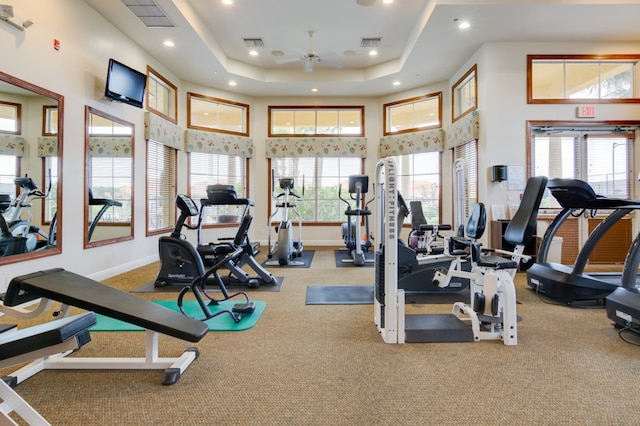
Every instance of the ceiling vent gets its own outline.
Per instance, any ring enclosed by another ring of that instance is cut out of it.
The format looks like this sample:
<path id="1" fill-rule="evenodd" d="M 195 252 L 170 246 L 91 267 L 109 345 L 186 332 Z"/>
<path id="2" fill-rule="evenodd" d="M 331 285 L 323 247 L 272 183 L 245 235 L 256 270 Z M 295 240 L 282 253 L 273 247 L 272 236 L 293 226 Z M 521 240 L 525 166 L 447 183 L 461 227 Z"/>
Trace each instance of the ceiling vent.
<path id="1" fill-rule="evenodd" d="M 382 37 L 379 37 L 375 38 L 362 38 L 361 41 L 361 47 L 366 48 L 375 47 L 379 47 Z"/>
<path id="2" fill-rule="evenodd" d="M 262 38 L 243 38 L 244 43 L 246 47 L 264 47 L 264 42 Z"/>
<path id="3" fill-rule="evenodd" d="M 175 26 L 160 7 L 152 0 L 121 0 L 124 5 L 148 27 L 173 27 Z"/>

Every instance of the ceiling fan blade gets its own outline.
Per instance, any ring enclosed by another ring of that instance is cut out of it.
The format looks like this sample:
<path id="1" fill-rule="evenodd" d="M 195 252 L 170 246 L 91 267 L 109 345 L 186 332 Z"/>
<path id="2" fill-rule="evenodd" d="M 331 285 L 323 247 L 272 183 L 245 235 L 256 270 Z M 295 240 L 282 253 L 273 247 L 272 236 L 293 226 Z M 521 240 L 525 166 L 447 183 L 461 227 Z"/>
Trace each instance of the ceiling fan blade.
<path id="1" fill-rule="evenodd" d="M 343 68 L 343 64 L 338 63 L 329 61 L 321 60 L 323 59 L 318 58 L 318 62 L 322 65 L 337 69 L 339 69 Z"/>
<path id="2" fill-rule="evenodd" d="M 304 58 L 302 57 L 293 57 L 289 58 L 276 58 L 274 61 L 278 64 L 283 64 L 295 62 L 302 60 L 304 60 Z"/>

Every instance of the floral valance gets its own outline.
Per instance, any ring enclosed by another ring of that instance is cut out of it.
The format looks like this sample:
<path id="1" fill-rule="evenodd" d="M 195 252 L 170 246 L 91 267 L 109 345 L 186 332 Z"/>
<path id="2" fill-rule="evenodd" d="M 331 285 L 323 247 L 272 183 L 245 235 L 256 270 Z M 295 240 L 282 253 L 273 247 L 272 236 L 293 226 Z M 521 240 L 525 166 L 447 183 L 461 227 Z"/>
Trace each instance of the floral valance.
<path id="1" fill-rule="evenodd" d="M 214 154 L 220 154 L 250 158 L 253 156 L 253 143 L 252 139 L 248 137 L 215 132 L 203 131 L 189 129 L 185 132 L 186 146 L 187 152 L 198 152 Z"/>
<path id="2" fill-rule="evenodd" d="M 476 110 L 453 123 L 450 127 L 450 129 L 447 133 L 447 148 L 452 148 L 463 144 L 473 140 L 477 140 L 479 137 L 479 122 L 478 111 Z"/>
<path id="3" fill-rule="evenodd" d="M 131 137 L 102 136 L 100 137 L 89 137 L 89 156 L 96 157 L 131 157 Z"/>
<path id="4" fill-rule="evenodd" d="M 0 134 L 0 155 L 12 155 L 21 157 L 25 155 L 24 154 L 26 143 L 24 137 L 18 135 Z"/>
<path id="5" fill-rule="evenodd" d="M 441 129 L 432 129 L 422 131 L 406 133 L 396 135 L 381 137 L 379 147 L 379 154 L 380 158 L 392 156 L 413 154 L 427 152 L 442 151 L 444 146 L 444 131 Z"/>
<path id="6" fill-rule="evenodd" d="M 46 137 L 38 137 L 38 157 L 54 157 L 58 156 L 58 140 L 57 136 L 48 136 Z"/>
<path id="7" fill-rule="evenodd" d="M 367 154 L 367 139 L 363 137 L 337 137 L 311 138 L 297 137 L 295 138 L 270 138 L 266 140 L 265 151 L 267 158 L 290 157 L 355 157 L 366 158 Z"/>
<path id="8" fill-rule="evenodd" d="M 184 150 L 184 133 L 181 127 L 155 114 L 149 112 L 145 112 L 144 134 L 145 140 L 151 140 L 179 150 Z"/>

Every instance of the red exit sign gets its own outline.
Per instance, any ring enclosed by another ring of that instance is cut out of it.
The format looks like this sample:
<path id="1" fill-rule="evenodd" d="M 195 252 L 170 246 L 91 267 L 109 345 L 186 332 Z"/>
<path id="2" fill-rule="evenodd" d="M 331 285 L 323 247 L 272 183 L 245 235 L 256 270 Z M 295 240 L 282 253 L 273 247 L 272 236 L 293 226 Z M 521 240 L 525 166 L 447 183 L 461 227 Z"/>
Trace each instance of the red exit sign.
<path id="1" fill-rule="evenodd" d="M 591 105 L 586 105 L 588 106 L 580 106 L 576 107 L 576 114 L 577 118 L 595 118 L 596 114 L 596 111 L 595 106 Z"/>

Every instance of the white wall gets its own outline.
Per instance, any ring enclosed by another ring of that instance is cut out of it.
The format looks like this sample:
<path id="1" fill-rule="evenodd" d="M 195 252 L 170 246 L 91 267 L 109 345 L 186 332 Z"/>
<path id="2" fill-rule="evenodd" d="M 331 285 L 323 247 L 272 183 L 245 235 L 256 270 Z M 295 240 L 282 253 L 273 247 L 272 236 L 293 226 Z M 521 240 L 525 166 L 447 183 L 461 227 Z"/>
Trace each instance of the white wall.
<path id="1" fill-rule="evenodd" d="M 192 91 L 247 103 L 251 108 L 251 133 L 255 146 L 255 156 L 250 162 L 250 195 L 256 203 L 251 237 L 260 241 L 266 241 L 266 215 L 269 198 L 266 183 L 269 173 L 264 155 L 264 142 L 267 136 L 267 105 L 365 105 L 365 131 L 368 141 L 369 157 L 366 161 L 365 173 L 372 175 L 377 161 L 377 145 L 382 133 L 382 103 L 439 91 L 443 91 L 443 123 L 446 129 L 450 122 L 450 87 L 474 62 L 478 64 L 478 92 L 480 118 L 479 167 L 479 197 L 487 204 L 508 202 L 519 195 L 507 193 L 504 187 L 487 182 L 486 169 L 493 164 L 524 164 L 526 160 L 525 120 L 574 120 L 575 105 L 526 105 L 526 53 L 614 53 L 639 52 L 640 43 L 616 44 L 582 43 L 564 44 L 491 43 L 484 46 L 469 59 L 449 81 L 401 92 L 378 99 L 362 98 L 253 98 L 183 82 L 100 16 L 84 2 L 63 0 L 31 0 L 15 4 L 16 13 L 36 21 L 26 32 L 19 32 L 4 24 L 0 25 L 1 71 L 63 95 L 65 99 L 64 124 L 62 254 L 3 266 L 0 275 L 0 291 L 14 276 L 42 269 L 60 267 L 100 279 L 157 259 L 157 237 L 145 238 L 145 143 L 143 135 L 143 110 L 105 100 L 103 93 L 108 59 L 112 57 L 143 72 L 148 64 L 179 87 L 179 124 L 186 129 L 186 91 Z M 135 124 L 135 240 L 83 250 L 84 150 L 84 112 L 85 104 Z M 640 119 L 640 105 L 622 105 L 598 106 L 598 120 Z M 302 236 L 306 245 L 340 242 L 339 226 L 329 232 L 327 227 L 306 227 Z M 178 192 L 187 191 L 187 156 L 180 153 Z M 450 187 L 450 153 L 445 153 L 443 160 L 443 188 Z M 443 219 L 451 218 L 452 204 L 447 190 L 443 190 Z M 59 52 L 53 49 L 53 39 L 59 39 L 61 46 Z M 215 239 L 217 231 L 209 231 L 205 238 Z"/>

